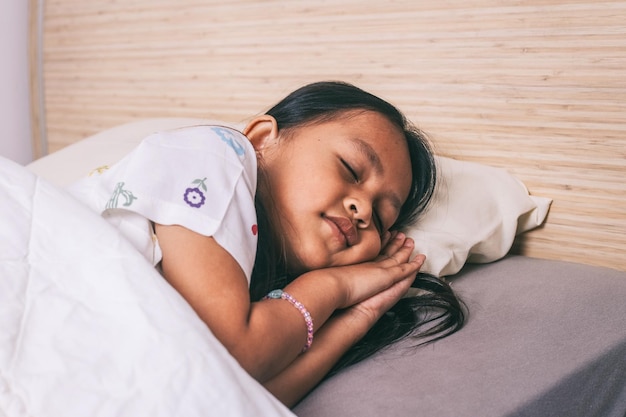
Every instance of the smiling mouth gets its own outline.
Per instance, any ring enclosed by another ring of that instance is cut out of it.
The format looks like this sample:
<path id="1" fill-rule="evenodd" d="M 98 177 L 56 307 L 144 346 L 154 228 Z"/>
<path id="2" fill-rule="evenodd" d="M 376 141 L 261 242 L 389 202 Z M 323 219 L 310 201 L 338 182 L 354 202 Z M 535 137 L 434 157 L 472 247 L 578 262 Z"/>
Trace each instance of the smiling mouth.
<path id="1" fill-rule="evenodd" d="M 348 247 L 355 245 L 357 242 L 357 234 L 356 230 L 354 226 L 350 220 L 344 217 L 324 216 L 336 229 L 343 238 L 345 242 Z"/>

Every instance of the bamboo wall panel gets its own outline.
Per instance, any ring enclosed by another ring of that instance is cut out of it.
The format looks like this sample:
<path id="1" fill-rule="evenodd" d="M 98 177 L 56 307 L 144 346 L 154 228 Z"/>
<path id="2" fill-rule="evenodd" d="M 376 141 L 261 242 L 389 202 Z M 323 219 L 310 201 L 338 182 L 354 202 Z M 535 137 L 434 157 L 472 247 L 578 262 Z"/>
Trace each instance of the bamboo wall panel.
<path id="1" fill-rule="evenodd" d="M 440 154 L 506 168 L 524 181 L 532 193 L 555 199 L 545 226 L 517 240 L 515 250 L 531 256 L 562 259 L 626 269 L 626 1 L 539 0 L 389 1 L 336 1 L 88 0 L 46 0 L 44 22 L 44 75 L 46 126 L 51 152 L 103 129 L 135 119 L 169 116 L 210 117 L 239 123 L 262 111 L 291 90 L 312 80 L 339 79 L 353 82 L 399 105 L 414 122 L 430 134 Z"/>

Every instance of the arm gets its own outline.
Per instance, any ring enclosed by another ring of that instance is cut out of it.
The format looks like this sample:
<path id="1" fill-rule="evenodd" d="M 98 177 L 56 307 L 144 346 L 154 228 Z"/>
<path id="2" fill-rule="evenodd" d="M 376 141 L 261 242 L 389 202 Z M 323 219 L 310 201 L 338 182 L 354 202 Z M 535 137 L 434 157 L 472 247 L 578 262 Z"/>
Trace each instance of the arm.
<path id="1" fill-rule="evenodd" d="M 394 285 L 390 288 L 358 304 L 340 312 L 329 319 L 315 335 L 315 341 L 309 351 L 299 357 L 283 371 L 263 385 L 286 405 L 292 407 L 303 397 L 318 384 L 347 350 L 363 337 L 385 312 L 389 310 L 408 290 L 414 280 L 414 276 L 410 276 Z M 386 253 L 395 253 L 400 247 L 392 245 L 386 249 Z M 419 255 L 414 261 L 421 265 L 425 259 L 423 255 Z M 407 256 L 407 261 L 410 253 L 405 251 L 401 256 Z"/>
<path id="2" fill-rule="evenodd" d="M 247 281 L 237 262 L 212 238 L 200 235 L 183 227 L 156 225 L 156 231 L 163 253 L 162 266 L 165 278 L 190 304 L 219 340 L 250 374 L 260 381 L 265 381 L 284 369 L 299 355 L 306 339 L 306 330 L 301 315 L 290 303 L 279 300 L 250 303 Z M 287 287 L 287 291 L 306 306 L 312 316 L 316 327 L 320 328 L 337 308 L 343 308 L 363 300 L 388 288 L 409 275 L 414 276 L 420 266 L 416 262 L 402 262 L 390 258 L 384 264 L 378 263 L 368 268 L 365 264 L 349 267 L 353 274 L 347 274 L 341 267 L 311 272 L 303 275 Z M 371 269 L 369 279 L 363 279 L 364 273 Z"/>
<path id="3" fill-rule="evenodd" d="M 220 341 L 250 374 L 257 379 L 261 380 L 283 368 L 298 355 L 305 340 L 305 331 L 300 314 L 288 303 L 250 303 L 247 280 L 237 261 L 212 238 L 200 235 L 180 226 L 168 226 L 156 225 L 156 231 L 163 254 L 162 267 L 165 278 L 187 301 Z M 316 307 L 314 320 L 324 321 L 332 312 L 331 303 L 319 303 Z"/>

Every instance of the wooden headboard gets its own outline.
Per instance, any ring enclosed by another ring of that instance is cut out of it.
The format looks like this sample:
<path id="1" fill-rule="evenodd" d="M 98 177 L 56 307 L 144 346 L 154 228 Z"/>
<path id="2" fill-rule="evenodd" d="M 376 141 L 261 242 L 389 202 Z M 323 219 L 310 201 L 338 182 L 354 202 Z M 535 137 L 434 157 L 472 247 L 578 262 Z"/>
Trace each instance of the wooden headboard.
<path id="1" fill-rule="evenodd" d="M 352 82 L 398 105 L 416 124 L 429 133 L 439 154 L 506 168 L 526 183 L 531 193 L 555 199 L 545 226 L 517 238 L 514 250 L 530 256 L 568 260 L 626 270 L 626 8 L 626 1 L 558 0 L 379 1 L 337 0 L 266 1 L 160 0 L 31 0 L 33 111 L 36 149 L 57 150 L 96 132 L 131 120 L 169 116 L 208 117 L 239 123 L 264 110 L 294 88 L 311 81 L 337 79 Z"/>

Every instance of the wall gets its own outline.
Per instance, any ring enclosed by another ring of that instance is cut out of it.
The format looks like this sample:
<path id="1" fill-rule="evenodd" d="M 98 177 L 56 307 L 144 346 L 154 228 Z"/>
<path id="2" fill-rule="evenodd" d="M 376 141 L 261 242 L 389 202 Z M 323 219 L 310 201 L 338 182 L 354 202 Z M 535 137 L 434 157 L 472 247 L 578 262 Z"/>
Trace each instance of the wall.
<path id="1" fill-rule="evenodd" d="M 319 79 L 344 79 L 392 101 L 431 136 L 438 152 L 452 157 L 506 168 L 523 181 L 533 194 L 554 199 L 546 225 L 519 238 L 515 250 L 526 255 L 590 263 L 626 269 L 626 181 L 626 24 L 626 0 L 500 0 L 363 2 L 358 0 L 241 1 L 205 0 L 46 0 L 44 61 L 46 132 L 52 152 L 104 129 L 133 120 L 162 116 L 203 117 L 239 123 L 259 112 L 299 85 Z"/>
<path id="2" fill-rule="evenodd" d="M 32 152 L 29 101 L 28 43 L 28 2 L 23 0 L 3 0 L 0 4 L 0 55 L 3 63 L 0 67 L 0 155 L 25 165 L 33 159 Z"/>

